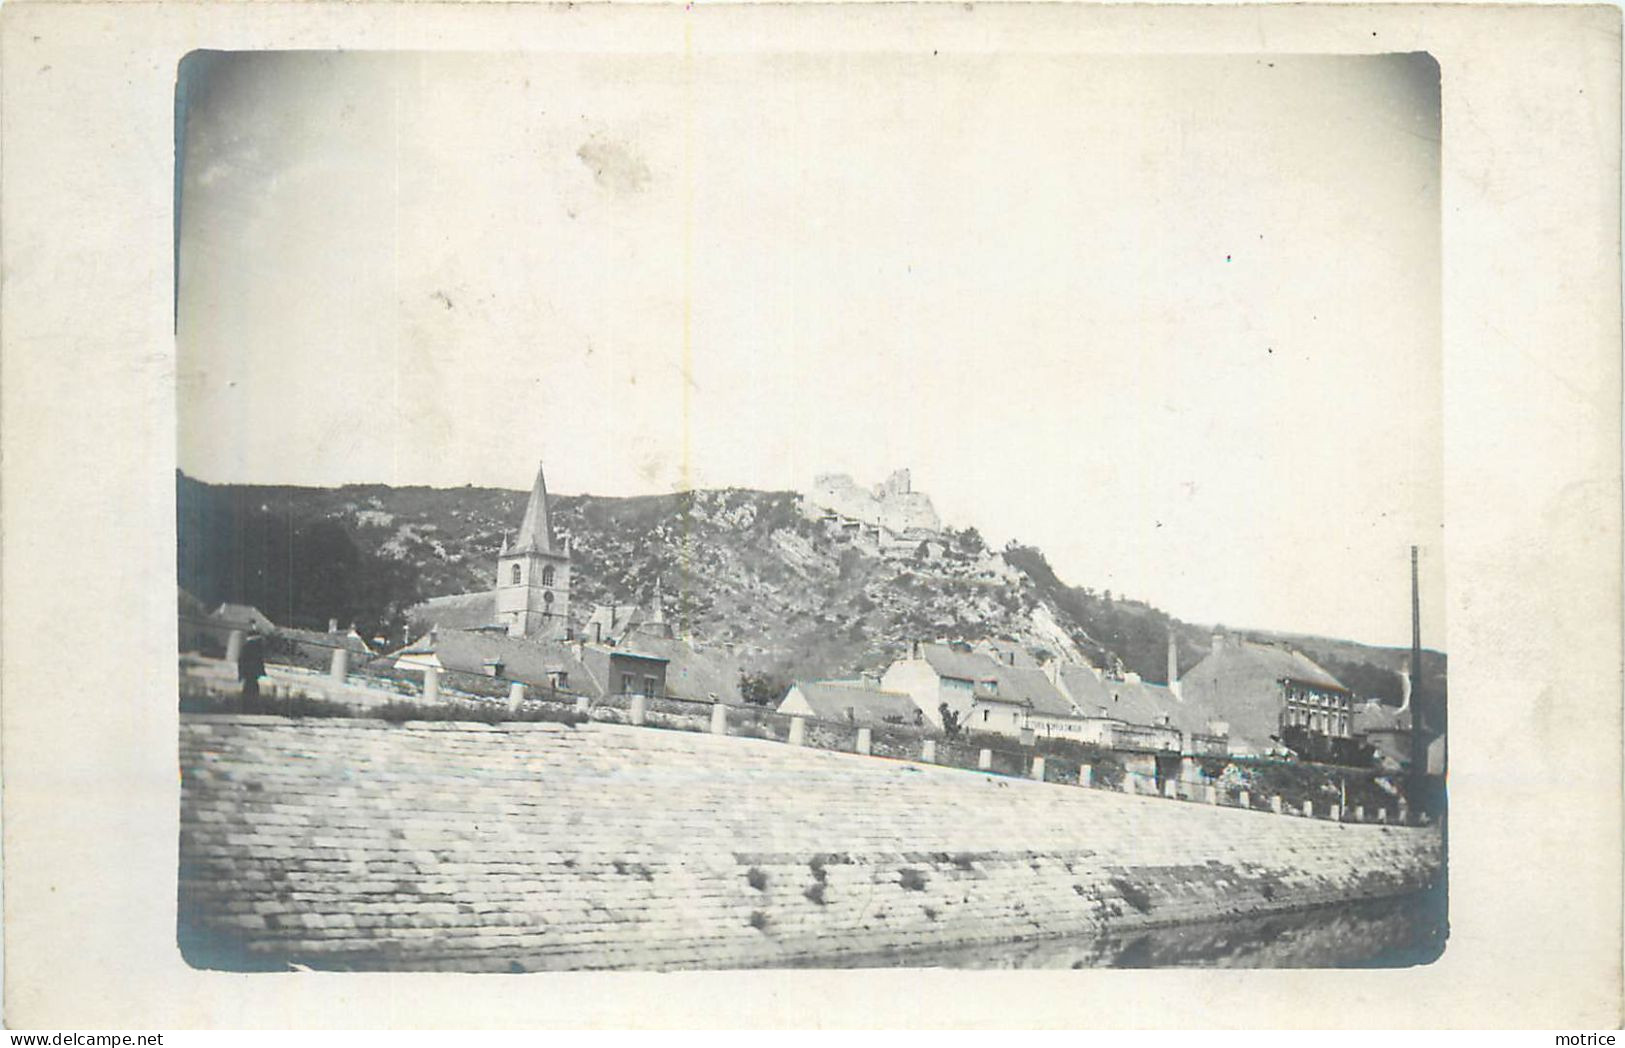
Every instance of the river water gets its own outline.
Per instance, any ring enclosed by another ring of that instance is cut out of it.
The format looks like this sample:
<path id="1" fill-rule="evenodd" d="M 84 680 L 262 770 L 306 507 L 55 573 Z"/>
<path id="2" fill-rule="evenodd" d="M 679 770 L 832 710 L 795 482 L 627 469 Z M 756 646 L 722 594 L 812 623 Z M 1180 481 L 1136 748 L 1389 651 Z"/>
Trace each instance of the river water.
<path id="1" fill-rule="evenodd" d="M 880 967 L 1007 968 L 1180 967 L 1257 968 L 1280 967 L 1315 968 L 1400 967 L 1429 963 L 1442 953 L 1447 933 L 1446 908 L 1443 893 L 1429 892 L 1407 896 L 1334 905 L 1262 916 L 1180 925 L 1087 937 L 1060 937 L 965 947 L 918 950 L 885 955 L 809 961 L 804 967 Z"/>

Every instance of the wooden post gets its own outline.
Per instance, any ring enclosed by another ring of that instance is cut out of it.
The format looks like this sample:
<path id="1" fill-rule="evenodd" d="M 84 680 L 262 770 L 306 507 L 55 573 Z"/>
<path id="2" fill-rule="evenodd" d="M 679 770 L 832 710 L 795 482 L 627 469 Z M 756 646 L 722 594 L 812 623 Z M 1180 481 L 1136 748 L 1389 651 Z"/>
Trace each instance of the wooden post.
<path id="1" fill-rule="evenodd" d="M 1339 805 L 1334 804 L 1330 806 L 1328 817 L 1332 822 L 1341 822 L 1342 810 Z"/>
<path id="2" fill-rule="evenodd" d="M 858 729 L 856 741 L 856 753 L 863 755 L 869 755 L 872 751 L 872 728 L 864 727 Z"/>
<path id="3" fill-rule="evenodd" d="M 1354 821 L 1361 823 L 1366 822 L 1365 813 L 1365 809 L 1363 805 L 1356 805 L 1354 813 Z"/>
<path id="4" fill-rule="evenodd" d="M 805 719 L 798 716 L 792 718 L 789 730 L 788 741 L 789 745 L 800 746 L 805 745 Z"/>
<path id="5" fill-rule="evenodd" d="M 1204 798 L 1206 802 L 1211 805 L 1218 805 L 1218 791 L 1216 787 L 1212 785 L 1208 785 L 1204 787 Z"/>
<path id="6" fill-rule="evenodd" d="M 728 735 L 728 713 L 727 706 L 721 702 L 713 703 L 710 720 L 710 733 L 720 735 Z"/>
<path id="7" fill-rule="evenodd" d="M 1178 788 L 1178 782 L 1174 779 L 1165 779 L 1164 784 L 1163 793 L 1165 797 L 1172 799 L 1177 799 L 1179 795 Z"/>
<path id="8" fill-rule="evenodd" d="M 921 761 L 927 763 L 935 763 L 937 758 L 936 745 L 936 740 L 932 739 L 925 739 L 922 744 Z"/>
<path id="9" fill-rule="evenodd" d="M 1305 800 L 1303 808 L 1303 814 L 1305 818 L 1313 818 L 1313 804 L 1312 800 Z"/>

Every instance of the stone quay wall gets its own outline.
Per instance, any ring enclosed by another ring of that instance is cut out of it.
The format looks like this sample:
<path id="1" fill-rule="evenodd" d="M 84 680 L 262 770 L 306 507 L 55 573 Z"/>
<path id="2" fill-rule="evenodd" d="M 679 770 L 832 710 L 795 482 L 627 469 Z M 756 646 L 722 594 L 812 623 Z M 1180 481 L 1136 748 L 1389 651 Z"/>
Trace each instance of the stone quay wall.
<path id="1" fill-rule="evenodd" d="M 583 968 L 663 969 L 748 967 L 1213 919 L 1421 890 L 1444 876 L 1439 828 L 1339 823 L 1117 793 L 751 739 L 600 724 L 410 722 L 188 714 L 181 717 L 180 944 L 191 964 L 226 969 L 330 968 L 515 972 Z"/>

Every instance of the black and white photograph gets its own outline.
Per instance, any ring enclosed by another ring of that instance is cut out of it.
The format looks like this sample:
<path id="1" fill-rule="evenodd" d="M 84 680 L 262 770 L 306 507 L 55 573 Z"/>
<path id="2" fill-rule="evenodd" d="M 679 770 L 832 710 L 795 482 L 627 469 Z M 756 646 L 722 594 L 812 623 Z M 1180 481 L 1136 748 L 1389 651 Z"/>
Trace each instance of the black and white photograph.
<path id="1" fill-rule="evenodd" d="M 1497 1040 L 1522 1048 L 1604 1045 L 1625 1020 L 1625 747 L 1621 130 L 1624 21 L 1617 6 L 1405 3 L 747 2 L 7 0 L 0 25 L 0 1022 L 18 1043 L 175 1048 L 299 1037 L 325 1045 L 625 1041 L 1035 1042 L 1241 1045 Z"/>
<path id="2" fill-rule="evenodd" d="M 778 968 L 1405 967 L 1433 963 L 1447 947 L 1447 692 L 1442 559 L 1439 65 L 1429 54 L 948 57 L 916 54 L 662 56 L 194 51 L 176 71 L 175 279 L 180 800 L 177 944 L 199 969 L 479 972 Z"/>

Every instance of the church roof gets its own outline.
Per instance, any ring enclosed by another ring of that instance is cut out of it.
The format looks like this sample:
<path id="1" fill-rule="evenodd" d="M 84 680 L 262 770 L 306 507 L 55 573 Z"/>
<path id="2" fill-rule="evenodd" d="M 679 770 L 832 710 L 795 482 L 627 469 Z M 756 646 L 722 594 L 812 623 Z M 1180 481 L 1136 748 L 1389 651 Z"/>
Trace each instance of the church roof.
<path id="1" fill-rule="evenodd" d="M 414 631 L 425 630 L 431 627 L 458 629 L 475 629 L 490 625 L 495 621 L 495 595 L 491 590 L 451 595 L 431 598 L 406 610 L 406 617 Z"/>
<path id="2" fill-rule="evenodd" d="M 528 551 L 533 550 L 546 553 L 558 553 L 551 525 L 543 467 L 540 462 L 520 529 L 511 551 Z"/>

